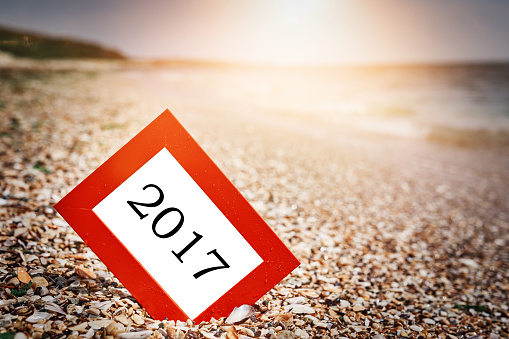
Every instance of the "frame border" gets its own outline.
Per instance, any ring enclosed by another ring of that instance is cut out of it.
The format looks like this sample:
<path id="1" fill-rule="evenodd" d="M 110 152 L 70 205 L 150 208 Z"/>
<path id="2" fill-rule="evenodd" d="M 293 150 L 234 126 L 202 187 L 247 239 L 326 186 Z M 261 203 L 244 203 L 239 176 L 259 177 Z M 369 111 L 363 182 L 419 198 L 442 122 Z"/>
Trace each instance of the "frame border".
<path id="1" fill-rule="evenodd" d="M 198 322 L 207 321 L 212 317 L 226 316 L 237 306 L 244 304 L 252 304 L 301 264 L 284 244 L 178 121 L 169 110 L 165 110 L 154 120 L 80 183 L 54 206 L 61 215 L 154 319 L 188 320 L 188 317 L 175 302 L 92 210 L 100 202 L 132 175 L 165 146 L 198 185 L 239 232 L 264 261 L 193 320 Z"/>

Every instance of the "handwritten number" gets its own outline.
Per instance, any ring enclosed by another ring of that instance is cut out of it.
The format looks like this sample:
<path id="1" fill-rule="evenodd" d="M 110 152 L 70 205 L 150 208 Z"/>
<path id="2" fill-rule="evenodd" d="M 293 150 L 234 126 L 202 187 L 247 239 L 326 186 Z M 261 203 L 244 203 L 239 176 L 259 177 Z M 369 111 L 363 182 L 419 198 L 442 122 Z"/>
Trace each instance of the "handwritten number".
<path id="1" fill-rule="evenodd" d="M 161 189 L 157 186 L 153 184 L 148 184 L 142 189 L 144 190 L 149 187 L 153 187 L 154 188 L 158 191 L 159 195 L 159 197 L 155 202 L 151 203 L 135 202 L 131 201 L 127 201 L 127 202 L 133 210 L 137 213 L 141 220 L 142 219 L 149 215 L 148 214 L 148 213 L 144 214 L 140 211 L 136 205 L 147 207 L 155 207 L 160 205 L 164 199 L 164 194 Z"/>
<path id="2" fill-rule="evenodd" d="M 207 273 L 220 269 L 228 268 L 230 267 L 227 263 L 219 254 L 216 249 L 213 250 L 207 253 L 207 255 L 214 254 L 219 261 L 220 261 L 222 265 L 220 266 L 216 266 L 205 269 L 198 272 L 193 275 L 196 279 L 197 279 Z"/>

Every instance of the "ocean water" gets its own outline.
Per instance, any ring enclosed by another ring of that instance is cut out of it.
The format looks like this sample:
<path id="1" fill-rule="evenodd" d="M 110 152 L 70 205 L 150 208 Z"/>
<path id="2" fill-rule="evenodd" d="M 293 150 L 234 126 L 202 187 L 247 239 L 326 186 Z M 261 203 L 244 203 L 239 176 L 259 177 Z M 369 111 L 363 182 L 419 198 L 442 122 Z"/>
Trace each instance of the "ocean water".
<path id="1" fill-rule="evenodd" d="M 490 65 L 409 66 L 370 68 L 350 70 L 348 77 L 358 79 L 347 83 L 347 89 L 351 94 L 340 105 L 347 107 L 341 111 L 348 114 L 348 108 L 356 110 L 357 114 L 375 115 L 384 116 L 388 118 L 404 118 L 416 124 L 441 126 L 464 130 L 509 130 L 509 64 L 494 64 Z M 341 79 L 341 71 L 338 71 L 338 79 Z"/>
<path id="2" fill-rule="evenodd" d="M 278 81 L 274 81 L 263 90 L 266 94 L 265 102 L 270 106 L 298 114 L 302 114 L 331 123 L 350 126 L 359 130 L 411 138 L 426 138 L 438 141 L 450 141 L 454 143 L 508 143 L 509 137 L 509 64 L 474 64 L 468 65 L 398 66 L 318 69 L 301 70 L 296 78 L 282 76 L 277 88 Z"/>
<path id="3" fill-rule="evenodd" d="M 273 118 L 306 121 L 366 132 L 409 138 L 422 138 L 437 141 L 466 143 L 509 144 L 509 63 L 503 64 L 441 65 L 316 68 L 279 68 L 224 65 L 181 65 L 168 67 L 155 71 L 158 80 L 171 102 L 191 102 L 209 109 L 214 108 L 227 110 L 240 114 L 262 114 Z"/>

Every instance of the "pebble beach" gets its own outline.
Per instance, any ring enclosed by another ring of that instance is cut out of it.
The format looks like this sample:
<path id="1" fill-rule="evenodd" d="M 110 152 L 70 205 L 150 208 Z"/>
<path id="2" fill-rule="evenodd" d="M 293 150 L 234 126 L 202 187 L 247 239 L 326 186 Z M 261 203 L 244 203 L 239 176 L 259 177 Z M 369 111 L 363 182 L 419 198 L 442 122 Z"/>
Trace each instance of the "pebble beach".
<path id="1" fill-rule="evenodd" d="M 293 85 L 299 81 L 286 71 L 207 65 L 147 65 L 130 62 L 65 62 L 1 59 L 0 70 L 0 338 L 244 338 L 298 339 L 319 338 L 507 338 L 509 334 L 509 152 L 504 140 L 475 146 L 355 129 L 366 117 L 336 122 L 312 114 L 313 101 L 288 106 L 289 98 L 299 98 L 299 90 L 268 92 L 259 84 L 285 78 Z M 58 214 L 52 206 L 151 121 L 168 107 L 183 125 L 300 261 L 301 265 L 233 322 L 224 317 L 200 323 L 153 319 Z"/>

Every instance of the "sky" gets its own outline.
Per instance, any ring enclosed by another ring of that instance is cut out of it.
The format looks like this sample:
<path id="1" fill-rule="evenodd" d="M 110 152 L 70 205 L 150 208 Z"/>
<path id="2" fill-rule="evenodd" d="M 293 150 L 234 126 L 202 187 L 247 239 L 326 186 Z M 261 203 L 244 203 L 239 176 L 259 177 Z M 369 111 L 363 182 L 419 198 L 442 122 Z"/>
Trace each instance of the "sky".
<path id="1" fill-rule="evenodd" d="M 299 65 L 368 64 L 440 62 L 499 61 L 509 60 L 509 1 L 504 0 L 268 0 L 46 0 L 0 0 L 0 25 L 59 36 L 77 38 L 98 43 L 118 50 L 131 57 L 140 58 L 209 60 L 254 63 Z"/>

